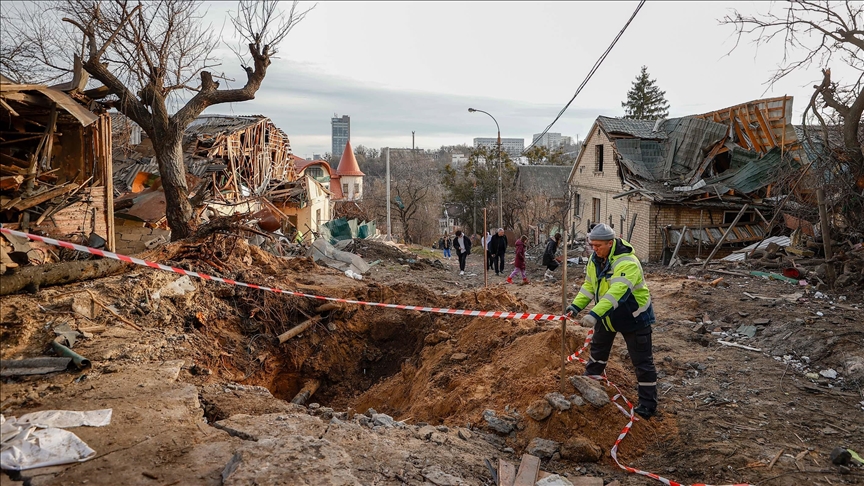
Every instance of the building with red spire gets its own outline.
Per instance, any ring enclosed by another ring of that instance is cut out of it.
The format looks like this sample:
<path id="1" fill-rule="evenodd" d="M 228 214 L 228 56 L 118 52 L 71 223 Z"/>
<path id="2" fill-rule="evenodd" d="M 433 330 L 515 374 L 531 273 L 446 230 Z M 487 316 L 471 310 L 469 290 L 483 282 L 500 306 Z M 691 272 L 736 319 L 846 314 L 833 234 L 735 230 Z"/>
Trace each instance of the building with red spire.
<path id="1" fill-rule="evenodd" d="M 330 184 L 331 200 L 336 201 L 361 201 L 363 193 L 363 178 L 365 174 L 360 170 L 351 145 L 350 140 L 348 140 L 337 168 L 335 175 L 331 176 Z"/>

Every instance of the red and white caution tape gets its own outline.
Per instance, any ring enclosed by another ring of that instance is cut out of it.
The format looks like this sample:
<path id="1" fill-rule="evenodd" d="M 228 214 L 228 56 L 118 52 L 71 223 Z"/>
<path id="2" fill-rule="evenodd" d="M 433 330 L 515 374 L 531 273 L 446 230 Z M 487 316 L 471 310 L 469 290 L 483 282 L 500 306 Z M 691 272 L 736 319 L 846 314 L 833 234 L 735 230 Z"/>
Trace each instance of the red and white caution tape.
<path id="1" fill-rule="evenodd" d="M 612 388 L 617 392 L 612 399 L 612 403 L 628 418 L 628 422 L 622 430 L 610 451 L 610 455 L 618 466 L 622 469 L 630 473 L 641 475 L 654 479 L 668 486 L 685 486 L 684 484 L 673 481 L 655 474 L 625 465 L 620 462 L 617 456 L 618 448 L 620 444 L 629 432 L 633 425 L 634 421 L 641 420 L 634 412 L 633 404 L 626 398 L 617 385 L 611 382 L 604 371 L 603 375 L 588 375 L 588 377 L 598 381 L 604 382 L 608 387 Z M 567 357 L 567 362 L 578 361 L 587 366 L 588 361 L 581 357 L 579 355 L 588 348 L 593 338 L 594 330 L 590 328 L 582 347 L 576 352 Z M 723 485 L 726 486 L 754 486 L 747 483 L 737 483 L 732 485 Z M 698 483 L 691 486 L 711 486 L 703 483 Z M 617 402 L 619 399 L 623 401 L 626 407 Z"/>
<path id="2" fill-rule="evenodd" d="M 138 265 L 217 282 L 282 294 L 336 302 L 369 306 L 445 314 L 495 318 L 558 321 L 568 319 L 568 316 L 549 314 L 523 313 L 453 309 L 368 302 L 322 296 L 241 282 L 186 270 L 124 255 L 49 238 L 0 227 L 0 232 L 52 245 Z M 604 375 L 594 375 L 588 377 L 603 382 L 617 392 L 612 399 L 612 403 L 628 418 L 628 422 L 619 435 L 610 452 L 613 459 L 619 467 L 630 473 L 642 475 L 656 480 L 668 486 L 686 486 L 681 483 L 675 482 L 652 473 L 627 466 L 621 463 L 617 456 L 618 447 L 629 432 L 634 422 L 640 419 L 635 415 L 633 405 L 613 382 L 609 381 L 604 371 Z M 567 362 L 578 361 L 587 365 L 587 360 L 578 356 L 589 346 L 594 334 L 593 329 L 588 331 L 584 344 L 578 351 L 567 357 Z M 754 486 L 745 483 L 724 486 Z M 700 482 L 691 486 L 710 486 Z M 623 406 L 618 400 L 624 401 Z"/>
<path id="3" fill-rule="evenodd" d="M 217 282 L 282 294 L 335 302 L 396 309 L 475 317 L 488 317 L 493 318 L 556 321 L 563 320 L 564 316 L 552 314 L 525 313 L 494 311 L 467 310 L 369 302 L 322 296 L 241 282 L 161 264 L 154 262 L 106 251 L 62 241 L 50 238 L 12 230 L 5 228 L 0 228 L 0 232 L 52 245 L 138 265 Z"/>

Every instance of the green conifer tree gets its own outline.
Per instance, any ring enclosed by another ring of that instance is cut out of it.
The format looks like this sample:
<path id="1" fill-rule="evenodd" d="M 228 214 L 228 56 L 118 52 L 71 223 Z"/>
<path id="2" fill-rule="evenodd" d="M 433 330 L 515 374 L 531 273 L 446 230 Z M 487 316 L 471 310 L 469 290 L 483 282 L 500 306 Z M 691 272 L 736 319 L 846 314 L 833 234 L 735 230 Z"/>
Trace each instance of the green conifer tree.
<path id="1" fill-rule="evenodd" d="M 668 117 L 669 105 L 665 97 L 665 91 L 661 91 L 656 84 L 656 80 L 650 79 L 647 70 L 647 66 L 642 66 L 640 74 L 636 78 L 627 94 L 627 100 L 621 104 L 625 111 L 625 119 L 653 120 Z"/>

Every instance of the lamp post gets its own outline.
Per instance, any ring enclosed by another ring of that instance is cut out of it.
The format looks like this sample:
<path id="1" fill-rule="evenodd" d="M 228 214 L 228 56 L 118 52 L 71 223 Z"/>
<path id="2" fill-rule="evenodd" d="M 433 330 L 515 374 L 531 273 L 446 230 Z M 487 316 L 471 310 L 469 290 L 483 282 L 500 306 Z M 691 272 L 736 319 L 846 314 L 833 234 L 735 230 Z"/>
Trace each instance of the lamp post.
<path id="1" fill-rule="evenodd" d="M 498 185 L 497 190 L 498 206 L 498 227 L 503 229 L 503 224 L 502 219 L 503 215 L 502 192 L 502 182 L 501 167 L 502 163 L 501 156 L 501 144 L 500 127 L 496 119 L 492 115 L 485 111 L 472 108 L 468 108 L 469 113 L 480 112 L 490 116 L 496 125 L 497 131 L 497 145 L 498 167 Z"/>

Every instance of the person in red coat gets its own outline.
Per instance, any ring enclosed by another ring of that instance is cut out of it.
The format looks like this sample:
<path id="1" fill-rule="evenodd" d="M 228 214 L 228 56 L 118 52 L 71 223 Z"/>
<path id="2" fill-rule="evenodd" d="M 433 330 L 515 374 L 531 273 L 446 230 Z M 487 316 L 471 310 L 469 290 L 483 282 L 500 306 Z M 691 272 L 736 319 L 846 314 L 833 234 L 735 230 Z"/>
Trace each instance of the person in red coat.
<path id="1" fill-rule="evenodd" d="M 510 275 L 508 276 L 507 281 L 509 284 L 513 284 L 512 278 L 518 274 L 521 274 L 523 284 L 529 284 L 525 271 L 526 267 L 525 257 L 526 245 L 528 238 L 525 234 L 521 238 L 516 241 L 515 245 L 516 249 L 515 253 L 514 268 Z"/>

